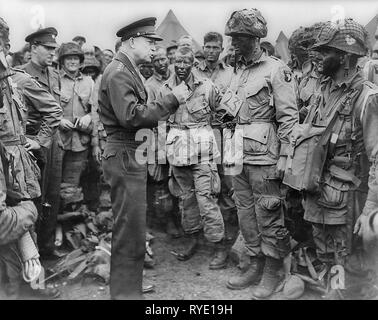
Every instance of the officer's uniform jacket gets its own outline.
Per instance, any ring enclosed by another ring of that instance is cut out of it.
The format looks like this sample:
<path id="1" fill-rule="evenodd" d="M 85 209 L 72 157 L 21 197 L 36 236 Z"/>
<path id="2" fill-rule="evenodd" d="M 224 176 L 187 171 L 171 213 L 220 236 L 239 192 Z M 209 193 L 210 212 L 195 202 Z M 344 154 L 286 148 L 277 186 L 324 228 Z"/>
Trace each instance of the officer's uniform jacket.
<path id="1" fill-rule="evenodd" d="M 57 131 L 63 113 L 59 104 L 49 92 L 31 76 L 24 71 L 14 68 L 13 70 L 12 80 L 15 90 L 19 91 L 27 110 L 26 128 L 26 132 L 30 137 L 38 142 L 43 147 L 48 148 L 51 144 L 53 134 Z"/>
<path id="2" fill-rule="evenodd" d="M 44 68 L 38 65 L 31 61 L 17 68 L 21 69 L 25 71 L 36 79 L 47 91 L 51 93 L 57 102 L 60 103 L 60 87 L 61 89 L 59 72 L 52 67 L 48 67 Z"/>
<path id="3" fill-rule="evenodd" d="M 236 129 L 243 134 L 243 163 L 254 165 L 272 165 L 277 163 L 280 155 L 286 155 L 289 142 L 289 137 L 293 127 L 298 121 L 298 112 L 296 101 L 295 86 L 291 71 L 280 59 L 273 57 L 267 55 L 263 52 L 260 58 L 250 64 L 246 63 L 245 59 L 242 56 L 237 63 L 237 68 L 231 82 L 230 89 L 235 92 L 243 103 L 237 116 L 237 122 Z"/>
<path id="4" fill-rule="evenodd" d="M 76 120 L 81 118 L 86 115 L 91 113 L 92 97 L 94 84 L 92 78 L 88 76 L 84 76 L 81 72 L 74 78 L 62 69 L 60 73 L 61 79 L 61 105 L 63 109 L 63 118 L 68 120 L 75 124 Z M 76 129 L 65 131 L 61 130 L 60 134 L 63 144 L 63 149 L 75 152 L 79 152 L 88 149 L 91 137 L 91 135 Z"/>
<path id="5" fill-rule="evenodd" d="M 337 85 L 328 77 L 322 80 L 320 87 L 312 99 L 310 112 L 304 123 L 310 122 L 318 126 L 327 126 L 337 108 L 342 104 L 346 106 L 339 119 L 345 119 L 340 127 L 335 124 L 327 157 L 324 168 L 321 186 L 319 194 L 306 196 L 305 219 L 312 222 L 330 224 L 346 224 L 348 217 L 348 202 L 351 195 L 349 191 L 358 190 L 366 194 L 368 170 L 369 166 L 368 159 L 371 163 L 370 174 L 370 188 L 368 198 L 372 200 L 377 199 L 377 173 L 376 168 L 378 148 L 378 87 L 363 79 L 362 73 L 355 73 Z"/>
<path id="6" fill-rule="evenodd" d="M 220 155 L 213 131 L 211 127 L 211 114 L 217 110 L 221 99 L 221 95 L 210 79 L 200 78 L 193 72 L 192 72 L 187 83 L 190 93 L 189 97 L 185 103 L 180 105 L 176 112 L 170 116 L 168 122 L 169 130 L 166 143 L 167 145 L 167 157 L 170 164 L 177 166 L 184 166 L 201 163 L 205 163 L 219 157 Z M 164 85 L 159 96 L 161 97 L 169 93 L 180 82 L 174 73 L 172 76 Z"/>
<path id="7" fill-rule="evenodd" d="M 178 107 L 178 101 L 174 95 L 170 93 L 161 99 L 161 101 L 157 100 L 147 104 L 147 93 L 137 67 L 125 53 L 119 51 L 114 59 L 107 67 L 104 72 L 100 86 L 99 99 L 100 120 L 103 123 L 108 137 L 117 133 L 126 133 L 131 139 L 140 128 L 152 128 L 157 126 L 159 121 L 166 121 L 171 113 Z"/>

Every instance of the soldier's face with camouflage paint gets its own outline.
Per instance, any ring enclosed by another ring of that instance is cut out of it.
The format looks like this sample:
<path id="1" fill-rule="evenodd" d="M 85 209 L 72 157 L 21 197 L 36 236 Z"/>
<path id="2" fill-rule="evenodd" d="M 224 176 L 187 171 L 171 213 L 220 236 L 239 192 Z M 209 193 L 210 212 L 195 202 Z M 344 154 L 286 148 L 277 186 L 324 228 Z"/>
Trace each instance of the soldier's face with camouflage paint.
<path id="1" fill-rule="evenodd" d="M 320 72 L 325 75 L 328 76 L 332 77 L 333 76 L 338 72 L 341 67 L 341 54 L 337 51 L 333 49 L 325 47 L 319 51 L 323 59 L 319 62 L 318 67 Z"/>
<path id="2" fill-rule="evenodd" d="M 187 79 L 191 72 L 193 66 L 194 58 L 192 53 L 190 52 L 183 54 L 178 51 L 177 50 L 175 57 L 175 73 L 180 80 L 184 81 Z"/>
<path id="3" fill-rule="evenodd" d="M 80 64 L 80 58 L 76 55 L 69 55 L 63 58 L 63 67 L 67 72 L 71 73 L 75 73 L 79 70 Z"/>
<path id="4" fill-rule="evenodd" d="M 246 58 L 254 54 L 258 48 L 257 45 L 258 45 L 258 41 L 259 39 L 255 37 L 251 37 L 237 34 L 232 36 L 232 45 L 235 49 L 235 53 L 241 55 Z"/>
<path id="5" fill-rule="evenodd" d="M 157 73 L 161 75 L 166 75 L 167 73 L 169 62 L 168 57 L 167 59 L 166 53 L 164 49 L 159 49 L 155 52 L 154 56 L 153 61 L 154 68 Z"/>

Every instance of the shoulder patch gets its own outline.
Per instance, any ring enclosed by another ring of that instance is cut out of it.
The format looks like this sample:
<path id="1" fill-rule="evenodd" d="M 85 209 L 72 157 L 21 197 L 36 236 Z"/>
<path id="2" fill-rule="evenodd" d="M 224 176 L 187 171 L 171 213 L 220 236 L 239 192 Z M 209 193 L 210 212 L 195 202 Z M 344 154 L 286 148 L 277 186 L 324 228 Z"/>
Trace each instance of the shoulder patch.
<path id="1" fill-rule="evenodd" d="M 287 82 L 291 82 L 292 80 L 292 75 L 291 71 L 287 70 L 283 70 L 284 76 L 284 80 Z"/>

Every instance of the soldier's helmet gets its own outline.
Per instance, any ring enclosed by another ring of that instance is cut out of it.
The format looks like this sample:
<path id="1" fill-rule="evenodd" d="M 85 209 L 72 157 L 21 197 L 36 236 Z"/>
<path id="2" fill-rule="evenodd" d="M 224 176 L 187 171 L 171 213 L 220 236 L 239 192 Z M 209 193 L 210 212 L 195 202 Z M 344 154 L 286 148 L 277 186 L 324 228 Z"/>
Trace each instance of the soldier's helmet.
<path id="1" fill-rule="evenodd" d="M 99 70 L 100 72 L 101 65 L 100 67 L 100 63 L 95 57 L 89 56 L 90 57 L 85 57 L 84 62 L 81 68 L 83 71 L 86 68 L 95 68 Z"/>
<path id="2" fill-rule="evenodd" d="M 309 53 L 312 49 L 312 47 L 315 43 L 318 35 L 324 23 L 316 23 L 309 27 L 301 27 L 295 30 L 289 39 L 288 46 L 290 52 L 298 61 L 301 64 L 306 61 L 309 57 Z"/>
<path id="3" fill-rule="evenodd" d="M 241 35 L 262 38 L 266 37 L 267 33 L 267 26 L 266 22 L 264 18 L 259 10 L 252 8 L 254 9 L 245 9 L 233 12 L 230 17 L 226 24 L 225 31 L 225 35 L 230 36 L 237 35 Z"/>
<path id="4" fill-rule="evenodd" d="M 3 18 L 0 17 L 0 37 L 5 43 L 9 43 L 9 27 Z"/>
<path id="5" fill-rule="evenodd" d="M 62 59 L 66 56 L 73 55 L 77 55 L 79 58 L 81 64 L 84 60 L 84 54 L 82 50 L 79 45 L 74 42 L 69 42 L 67 43 L 63 43 L 60 47 L 58 53 L 58 59 L 61 64 L 63 60 Z"/>
<path id="6" fill-rule="evenodd" d="M 348 18 L 343 20 L 338 21 L 337 23 L 328 21 L 328 22 L 324 24 L 321 30 L 318 35 L 316 42 L 313 47 L 313 50 L 318 50 L 323 47 L 328 47 L 333 48 L 352 54 L 359 56 L 365 56 L 368 50 L 368 34 L 366 30 L 363 26 L 356 22 L 352 19 Z"/>

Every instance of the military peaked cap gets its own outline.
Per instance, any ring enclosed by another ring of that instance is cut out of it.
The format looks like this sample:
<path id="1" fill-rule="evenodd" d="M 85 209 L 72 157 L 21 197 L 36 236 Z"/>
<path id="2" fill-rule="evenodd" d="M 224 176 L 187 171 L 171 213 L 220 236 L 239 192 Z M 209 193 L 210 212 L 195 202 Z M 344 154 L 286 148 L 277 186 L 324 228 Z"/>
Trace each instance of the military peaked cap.
<path id="1" fill-rule="evenodd" d="M 155 33 L 155 26 L 156 18 L 154 17 L 148 17 L 150 18 L 145 18 L 132 23 L 120 29 L 116 34 L 119 38 L 120 36 L 122 41 L 126 40 L 132 37 L 139 37 L 141 36 L 153 39 L 157 41 L 159 41 L 163 40 L 162 38 Z"/>
<path id="2" fill-rule="evenodd" d="M 33 44 L 40 44 L 49 47 L 54 47 L 54 48 L 58 47 L 58 45 L 55 38 L 58 34 L 57 30 L 53 27 L 50 27 L 46 28 L 40 29 L 33 33 L 28 35 L 25 39 L 25 41 L 30 43 Z"/>

